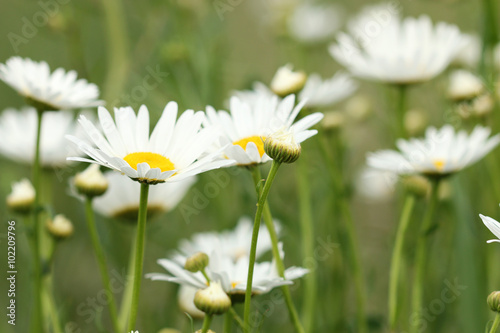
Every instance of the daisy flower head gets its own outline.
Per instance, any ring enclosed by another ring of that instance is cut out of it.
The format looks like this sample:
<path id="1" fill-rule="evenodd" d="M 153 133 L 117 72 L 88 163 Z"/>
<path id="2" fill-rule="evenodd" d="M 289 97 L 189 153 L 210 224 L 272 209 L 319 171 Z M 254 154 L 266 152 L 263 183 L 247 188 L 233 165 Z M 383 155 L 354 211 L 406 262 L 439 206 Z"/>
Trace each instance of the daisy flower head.
<path id="1" fill-rule="evenodd" d="M 45 61 L 37 62 L 27 58 L 23 58 L 16 56 L 7 60 L 5 64 L 0 64 L 0 79 L 17 91 L 18 93 L 27 98 L 38 107 L 44 110 L 78 109 L 103 105 L 104 101 L 98 100 L 99 90 L 95 84 L 89 83 L 84 79 L 78 79 L 75 71 L 66 71 L 61 68 L 57 68 L 52 74 L 48 65 Z"/>
<path id="2" fill-rule="evenodd" d="M 108 190 L 101 196 L 93 199 L 94 209 L 102 215 L 136 223 L 138 218 L 140 191 L 140 184 L 131 180 L 126 176 L 116 172 L 105 172 L 105 177 L 108 182 Z M 190 177 L 183 180 L 162 185 L 163 186 L 154 186 L 150 188 L 148 198 L 148 216 L 151 217 L 173 210 L 184 197 L 188 191 L 196 181 L 196 177 Z"/>
<path id="3" fill-rule="evenodd" d="M 429 17 L 423 16 L 412 18 L 400 19 L 398 15 L 389 13 L 381 18 L 365 16 L 355 20 L 349 25 L 349 33 L 338 33 L 337 43 L 332 44 L 329 49 L 331 55 L 351 72 L 354 76 L 369 80 L 378 81 L 395 84 L 410 84 L 428 81 L 442 72 L 456 56 L 466 42 L 458 27 L 443 22 L 433 25 Z"/>
<path id="4" fill-rule="evenodd" d="M 358 85 L 354 82 L 348 74 L 341 72 L 337 72 L 333 77 L 323 80 L 320 75 L 315 73 L 310 75 L 307 80 L 304 87 L 299 94 L 299 100 L 301 101 L 306 100 L 305 107 L 310 108 L 321 108 L 330 106 L 338 102 L 351 95 L 356 90 Z"/>
<path id="5" fill-rule="evenodd" d="M 309 130 L 310 127 L 318 123 L 323 117 L 323 113 L 313 113 L 294 123 L 295 119 L 306 101 L 302 101 L 295 106 L 295 95 L 290 95 L 281 100 L 276 96 L 261 95 L 252 106 L 236 97 L 230 98 L 230 113 L 223 111 L 218 111 L 207 105 L 207 116 L 205 127 L 214 128 L 221 134 L 220 145 L 225 146 L 224 153 L 228 158 L 236 161 L 237 165 L 244 166 L 265 163 L 272 159 L 264 152 L 264 142 L 268 136 L 280 129 L 294 132 L 296 142 L 300 143 L 317 133 L 317 130 Z"/>
<path id="6" fill-rule="evenodd" d="M 500 223 L 493 219 L 493 218 L 479 214 L 479 215 L 483 222 L 486 227 L 494 234 L 497 239 L 492 239 L 487 241 L 487 243 L 498 242 L 500 243 Z"/>
<path id="7" fill-rule="evenodd" d="M 315 43 L 324 41 L 333 36 L 334 33 L 340 28 L 342 11 L 337 6 L 331 5 L 307 3 L 307 2 L 296 7 L 291 15 L 288 19 L 288 30 L 291 36 L 301 42 L 310 43 Z"/>
<path id="8" fill-rule="evenodd" d="M 216 248 L 209 254 L 209 262 L 205 271 L 210 280 L 220 283 L 224 291 L 231 296 L 233 301 L 240 301 L 244 297 L 248 272 L 249 260 L 249 256 L 241 256 L 235 261 L 232 256 L 225 255 Z M 299 267 L 291 267 L 285 270 L 285 279 L 281 278 L 278 274 L 274 260 L 273 262 L 263 262 L 255 263 L 252 291 L 252 295 L 266 293 L 278 286 L 293 284 L 293 280 L 301 277 L 308 273 L 307 269 Z M 185 259 L 181 256 L 175 256 L 170 259 L 159 259 L 158 263 L 170 274 L 158 273 L 147 274 L 146 277 L 155 280 L 167 281 L 200 289 L 206 288 L 206 280 L 204 276 L 201 272 L 192 273 L 184 269 Z M 282 250 L 280 255 L 284 256 Z"/>
<path id="9" fill-rule="evenodd" d="M 202 111 L 185 110 L 177 120 L 178 107 L 176 102 L 170 102 L 166 106 L 159 120 L 151 134 L 149 134 L 149 112 L 146 106 L 141 106 L 137 115 L 131 107 L 114 108 L 115 121 L 104 107 L 97 109 L 102 132 L 95 127 L 85 116 L 81 115 L 79 121 L 97 148 L 85 141 L 72 136 L 67 137 L 75 144 L 90 158 L 71 157 L 70 160 L 99 164 L 120 172 L 141 183 L 154 184 L 181 180 L 206 171 L 233 164 L 235 161 L 219 159 L 220 151 L 205 154 L 217 138 L 217 134 L 213 128 L 200 128 L 205 117 Z"/>
<path id="10" fill-rule="evenodd" d="M 397 145 L 399 151 L 391 150 L 384 150 L 369 154 L 367 160 L 369 166 L 382 170 L 391 171 L 399 175 L 412 174 L 421 174 L 430 177 L 443 177 L 459 171 L 480 160 L 500 143 L 500 134 L 490 137 L 491 129 L 480 126 L 476 126 L 470 134 L 463 130 L 456 132 L 451 125 L 446 125 L 439 129 L 431 127 L 426 130 L 425 137 L 420 139 L 398 140 Z"/>
<path id="11" fill-rule="evenodd" d="M 29 164 L 33 163 L 34 158 L 37 130 L 38 115 L 35 108 L 29 107 L 20 110 L 12 109 L 5 109 L 0 117 L 0 154 L 14 161 Z M 79 152 L 68 145 L 65 136 L 71 134 L 80 137 L 83 133 L 74 119 L 74 114 L 67 111 L 51 111 L 43 113 L 41 128 L 40 157 L 41 165 L 45 167 L 62 167 L 68 164 L 66 160 L 69 155 L 79 155 Z"/>

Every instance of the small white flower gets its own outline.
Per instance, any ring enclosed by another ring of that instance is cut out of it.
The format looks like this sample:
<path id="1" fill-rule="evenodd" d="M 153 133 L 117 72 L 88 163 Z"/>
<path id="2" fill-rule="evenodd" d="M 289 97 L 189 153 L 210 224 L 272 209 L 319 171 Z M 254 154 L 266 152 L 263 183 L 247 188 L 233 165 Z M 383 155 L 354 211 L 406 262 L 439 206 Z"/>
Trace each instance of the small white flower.
<path id="1" fill-rule="evenodd" d="M 115 108 L 115 121 L 104 107 L 99 107 L 98 112 L 100 122 L 104 135 L 84 116 L 80 116 L 80 123 L 97 148 L 93 147 L 85 141 L 72 136 L 66 136 L 92 159 L 74 157 L 69 160 L 100 164 L 125 174 L 132 179 L 143 183 L 154 184 L 181 180 L 206 171 L 233 164 L 231 160 L 219 160 L 220 152 L 205 154 L 217 138 L 217 134 L 214 129 L 202 129 L 201 125 L 205 118 L 203 112 L 186 111 L 176 120 L 178 108 L 177 103 L 171 101 L 165 108 L 151 135 L 149 133 L 149 111 L 143 104 L 136 115 L 131 107 Z"/>
<path id="2" fill-rule="evenodd" d="M 277 71 L 270 84 L 271 90 L 276 94 L 283 97 L 290 94 L 295 93 L 299 91 L 303 88 L 305 83 L 307 79 L 305 72 L 301 71 L 293 71 L 293 66 L 290 64 L 280 67 Z"/>
<path id="3" fill-rule="evenodd" d="M 70 109 L 78 109 L 103 105 L 103 101 L 98 100 L 99 90 L 95 84 L 89 83 L 84 79 L 77 79 L 77 74 L 74 70 L 66 72 L 62 67 L 57 69 L 51 74 L 50 69 L 46 62 L 36 62 L 28 58 L 23 58 L 16 56 L 7 60 L 6 64 L 0 64 L 0 79 L 9 85 L 20 94 L 39 103 L 46 105 L 49 110 Z"/>
<path id="4" fill-rule="evenodd" d="M 115 172 L 108 172 L 104 174 L 110 186 L 103 196 L 98 197 L 93 200 L 94 208 L 98 213 L 105 216 L 122 218 L 136 222 L 139 208 L 140 188 L 140 184 L 127 178 L 128 177 Z M 191 177 L 184 180 L 151 187 L 149 191 L 148 200 L 148 214 L 152 215 L 156 213 L 167 212 L 173 210 L 196 181 L 196 177 Z"/>
<path id="5" fill-rule="evenodd" d="M 500 223 L 490 217 L 485 216 L 481 214 L 479 214 L 480 217 L 485 225 L 497 238 L 497 239 L 488 240 L 487 243 L 498 242 L 500 242 Z"/>
<path id="6" fill-rule="evenodd" d="M 306 100 L 305 107 L 315 108 L 315 107 L 319 108 L 331 106 L 349 96 L 357 89 L 357 84 L 352 80 L 350 76 L 342 72 L 337 72 L 334 76 L 328 79 L 322 80 L 319 74 L 314 73 L 309 76 L 303 89 L 299 94 L 299 100 L 301 101 Z"/>
<path id="7" fill-rule="evenodd" d="M 271 134 L 279 129 L 283 128 L 294 132 L 296 142 L 301 143 L 318 132 L 314 130 L 307 130 L 318 122 L 324 117 L 320 112 L 309 115 L 294 123 L 295 119 L 302 108 L 305 100 L 294 107 L 295 101 L 295 95 L 290 95 L 281 100 L 276 96 L 261 95 L 254 105 L 243 102 L 235 96 L 230 99 L 230 114 L 225 111 L 216 111 L 211 106 L 207 106 L 207 118 L 205 126 L 216 128 L 217 132 L 222 133 L 223 137 L 219 140 L 222 146 L 228 145 L 224 152 L 227 157 L 236 161 L 238 165 L 247 165 L 265 163 L 272 159 L 264 152 L 264 141 Z"/>
<path id="8" fill-rule="evenodd" d="M 481 79 L 472 73 L 465 70 L 454 70 L 450 75 L 450 80 L 448 88 L 448 96 L 453 100 L 469 100 L 480 95 L 484 91 L 485 87 Z"/>
<path id="9" fill-rule="evenodd" d="M 35 190 L 32 185 L 30 181 L 26 178 L 25 178 L 20 181 L 12 184 L 12 192 L 8 195 L 6 200 L 7 204 L 11 209 L 18 210 L 28 210 L 34 202 L 35 198 Z"/>
<path id="10" fill-rule="evenodd" d="M 6 157 L 15 161 L 29 164 L 33 163 L 35 150 L 38 114 L 34 108 L 25 108 L 21 110 L 6 109 L 0 116 L 0 153 Z M 40 151 L 40 156 L 41 164 L 45 167 L 59 167 L 67 164 L 66 158 L 70 155 L 78 155 L 80 153 L 70 147 L 65 139 L 65 135 L 71 134 L 80 137 L 83 133 L 78 127 L 73 114 L 68 111 L 55 111 L 53 112 L 44 112 L 42 120 Z"/>
<path id="11" fill-rule="evenodd" d="M 407 18 L 401 21 L 397 15 L 389 16 L 380 23 L 375 20 L 368 18 L 357 20 L 350 25 L 351 34 L 339 33 L 336 44 L 332 44 L 329 50 L 332 56 L 349 70 L 355 76 L 366 79 L 398 84 L 407 84 L 427 81 L 438 75 L 447 67 L 463 46 L 465 42 L 457 27 L 441 22 L 434 26 L 428 16 L 422 16 L 418 18 Z M 369 33 L 361 37 L 354 32 L 364 31 Z M 361 39 L 361 45 L 357 42 Z"/>
<path id="12" fill-rule="evenodd" d="M 302 42 L 311 43 L 321 42 L 333 36 L 333 35 L 339 28 L 341 24 L 341 19 L 342 11 L 337 7 L 333 5 L 319 4 L 314 4 L 306 2 L 295 8 L 293 13 L 288 20 L 288 29 L 292 37 L 293 37 Z"/>
<path id="13" fill-rule="evenodd" d="M 500 143 L 500 134 L 490 137 L 491 129 L 479 126 L 475 127 L 471 134 L 468 134 L 463 130 L 456 133 L 454 129 L 451 125 L 445 125 L 439 130 L 433 127 L 428 128 L 424 138 L 420 139 L 398 140 L 397 145 L 400 151 L 390 150 L 384 150 L 369 154 L 367 160 L 369 166 L 382 170 L 390 171 L 399 174 L 421 174 L 429 176 L 438 175 L 442 176 L 454 173 L 463 169 L 481 159 Z"/>

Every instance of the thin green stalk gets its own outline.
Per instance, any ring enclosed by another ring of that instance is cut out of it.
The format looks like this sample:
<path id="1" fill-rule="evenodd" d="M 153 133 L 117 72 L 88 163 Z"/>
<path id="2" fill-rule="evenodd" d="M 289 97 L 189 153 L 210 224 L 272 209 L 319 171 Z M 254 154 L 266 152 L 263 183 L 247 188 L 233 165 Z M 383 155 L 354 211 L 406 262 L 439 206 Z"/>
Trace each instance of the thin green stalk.
<path id="1" fill-rule="evenodd" d="M 224 323 L 223 332 L 225 333 L 229 333 L 232 331 L 232 327 L 233 317 L 232 315 L 229 311 L 225 313 L 224 319 Z"/>
<path id="2" fill-rule="evenodd" d="M 273 256 L 276 263 L 277 270 L 280 277 L 285 278 L 285 267 L 282 259 L 279 254 L 278 239 L 271 212 L 267 200 L 266 200 L 263 214 L 265 223 L 271 240 Z M 301 333 L 305 332 L 294 304 L 291 295 L 288 284 L 281 287 L 289 313 L 289 315 L 294 325 L 297 332 Z M 251 170 L 258 198 L 261 194 L 258 187 L 262 178 L 261 175 L 260 168 L 257 166 Z"/>
<path id="3" fill-rule="evenodd" d="M 392 255 L 390 272 L 389 293 L 389 327 L 391 332 L 395 332 L 397 320 L 398 300 L 398 294 L 399 280 L 401 269 L 401 264 L 403 255 L 405 235 L 406 235 L 413 210 L 415 202 L 415 194 L 407 193 L 400 220 L 398 225 L 395 243 Z"/>
<path id="4" fill-rule="evenodd" d="M 482 51 L 480 61 L 480 72 L 484 78 L 488 80 L 488 84 L 491 84 L 490 75 L 488 75 L 495 72 L 493 54 L 494 48 L 498 42 L 499 38 L 498 33 L 498 29 L 496 1 L 494 0 L 483 0 L 483 15 L 482 19 L 483 25 L 482 30 Z"/>
<path id="5" fill-rule="evenodd" d="M 213 318 L 213 315 L 210 315 L 206 314 L 204 318 L 202 329 L 201 328 L 201 333 L 205 333 L 209 330 L 211 322 Z"/>
<path id="6" fill-rule="evenodd" d="M 147 215 L 149 184 L 141 183 L 140 200 L 138 218 L 137 232 L 135 244 L 135 261 L 134 265 L 133 288 L 129 322 L 128 329 L 127 331 L 133 331 L 135 327 L 138 310 L 139 296 L 142 276 L 145 241 L 145 235 Z"/>
<path id="7" fill-rule="evenodd" d="M 365 316 L 365 289 L 364 276 L 359 253 L 358 252 L 358 245 L 356 233 L 347 195 L 345 189 L 342 178 L 342 172 L 328 152 L 327 145 L 324 138 L 319 138 L 319 143 L 320 149 L 326 161 L 329 169 L 334 191 L 337 195 L 340 212 L 344 222 L 345 229 L 347 233 L 347 249 L 349 254 L 348 258 L 351 268 L 354 284 L 356 296 L 357 319 L 358 325 L 358 333 L 363 333 L 367 332 Z"/>
<path id="8" fill-rule="evenodd" d="M 228 311 L 228 312 L 240 327 L 241 328 L 243 329 L 244 325 L 244 323 L 240 316 L 237 314 L 233 307 L 230 307 Z"/>
<path id="9" fill-rule="evenodd" d="M 111 287 L 106 260 L 103 248 L 102 248 L 96 226 L 94 214 L 92 206 L 92 198 L 87 197 L 85 201 L 85 207 L 87 222 L 87 224 L 91 238 L 91 240 L 99 267 L 103 284 L 107 294 L 109 295 L 109 301 L 108 305 L 113 329 L 116 333 L 120 333 L 120 328 L 118 320 L 117 309 L 115 298 L 111 289 Z"/>
<path id="10" fill-rule="evenodd" d="M 58 241 L 53 238 L 52 237 L 49 246 L 49 255 L 46 264 L 49 268 L 49 272 L 44 274 L 42 281 L 43 287 L 42 294 L 42 298 L 43 310 L 46 310 L 48 319 L 49 317 L 52 324 L 52 326 L 49 326 L 49 331 L 55 333 L 62 333 L 62 330 L 60 326 L 60 321 L 55 300 L 53 290 L 53 267 L 54 259 Z"/>
<path id="11" fill-rule="evenodd" d="M 244 305 L 244 332 L 250 332 L 250 311 L 252 288 L 253 274 L 256 256 L 256 252 L 258 237 L 263 211 L 271 186 L 281 163 L 274 161 L 273 162 L 260 197 L 258 198 L 257 209 L 254 222 L 251 245 L 249 260 L 249 264 L 247 282 Z"/>
<path id="12" fill-rule="evenodd" d="M 489 332 L 490 333 L 495 333 L 500 326 L 500 313 L 497 313 L 495 319 L 491 328 Z"/>
<path id="13" fill-rule="evenodd" d="M 133 286 L 133 280 L 132 278 L 134 273 L 135 263 L 135 240 L 131 247 L 131 251 L 129 259 L 127 274 L 127 281 L 123 295 L 121 301 L 120 309 L 119 314 L 119 323 L 121 331 L 125 331 L 127 326 L 128 321 L 132 302 Z"/>
<path id="14" fill-rule="evenodd" d="M 302 250 L 304 259 L 310 258 L 314 258 L 314 234 L 311 201 L 311 193 L 309 176 L 308 171 L 307 159 L 303 158 L 297 161 L 298 167 L 298 185 L 299 199 L 300 221 L 302 237 Z M 305 287 L 304 291 L 305 299 L 302 307 L 302 311 L 304 318 L 304 327 L 307 332 L 313 332 L 314 328 L 316 308 L 317 286 L 317 270 L 312 270 L 305 276 Z"/>
<path id="15" fill-rule="evenodd" d="M 41 301 L 42 285 L 42 277 L 40 257 L 40 227 L 39 223 L 40 205 L 40 197 L 41 193 L 40 178 L 41 167 L 40 162 L 40 150 L 41 134 L 43 113 L 43 109 L 37 109 L 37 132 L 35 150 L 35 155 L 33 165 L 32 176 L 33 186 L 35 190 L 35 194 L 33 216 L 33 250 L 34 272 L 34 318 L 32 326 L 32 331 L 36 332 L 45 331 L 44 320 L 42 313 Z"/>
<path id="16" fill-rule="evenodd" d="M 412 313 L 415 314 L 422 310 L 423 300 L 423 293 L 425 280 L 426 264 L 428 259 L 427 254 L 428 249 L 427 238 L 429 232 L 433 224 L 433 218 L 438 202 L 438 191 L 440 179 L 438 177 L 431 180 L 432 187 L 430 199 L 428 205 L 423 221 L 421 225 L 416 245 L 416 255 L 415 264 L 416 262 L 415 275 L 413 288 Z M 419 330 L 418 321 L 414 321 L 411 332 L 418 332 Z"/>

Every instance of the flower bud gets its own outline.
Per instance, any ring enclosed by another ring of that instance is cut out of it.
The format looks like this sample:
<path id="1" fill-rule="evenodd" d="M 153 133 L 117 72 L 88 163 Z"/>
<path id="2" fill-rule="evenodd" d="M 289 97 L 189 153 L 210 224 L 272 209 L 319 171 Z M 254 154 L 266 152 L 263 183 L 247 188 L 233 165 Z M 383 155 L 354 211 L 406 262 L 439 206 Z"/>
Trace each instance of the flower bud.
<path id="1" fill-rule="evenodd" d="M 198 290 L 195 295 L 194 299 L 194 303 L 197 308 L 209 315 L 222 314 L 226 312 L 231 306 L 231 301 L 228 295 L 224 291 L 221 286 L 219 282 L 212 282 L 207 288 Z"/>
<path id="2" fill-rule="evenodd" d="M 63 214 L 58 214 L 51 220 L 49 219 L 46 224 L 47 230 L 56 238 L 64 238 L 68 237 L 72 235 L 74 230 L 73 225 L 70 220 L 68 220 Z"/>
<path id="3" fill-rule="evenodd" d="M 454 101 L 470 100 L 480 95 L 484 90 L 484 85 L 480 78 L 469 72 L 464 70 L 455 70 L 450 76 L 450 81 L 447 94 L 449 98 Z"/>
<path id="4" fill-rule="evenodd" d="M 494 106 L 495 103 L 493 97 L 488 94 L 484 94 L 480 96 L 479 96 L 473 100 L 472 104 L 472 108 L 475 115 L 480 117 L 488 114 L 493 110 Z"/>
<path id="5" fill-rule="evenodd" d="M 295 72 L 291 69 L 293 68 L 291 64 L 288 64 L 278 69 L 276 73 L 271 82 L 270 87 L 273 92 L 279 96 L 283 97 L 291 94 L 299 92 L 304 86 L 306 82 L 307 78 L 306 74 L 303 71 Z"/>
<path id="6" fill-rule="evenodd" d="M 25 178 L 18 182 L 12 184 L 12 191 L 7 197 L 6 201 L 7 205 L 12 211 L 20 213 L 28 213 L 32 208 L 35 198 L 35 190 L 31 183 L 28 179 Z"/>
<path id="7" fill-rule="evenodd" d="M 487 301 L 488 304 L 491 310 L 495 312 L 499 312 L 500 314 L 500 291 L 494 291 L 488 296 Z"/>
<path id="8" fill-rule="evenodd" d="M 177 298 L 179 307 L 182 312 L 186 312 L 192 317 L 196 319 L 203 319 L 205 313 L 199 310 L 194 304 L 194 297 L 198 289 L 194 287 L 187 285 L 180 285 L 178 292 Z"/>
<path id="9" fill-rule="evenodd" d="M 264 150 L 269 157 L 276 161 L 280 163 L 292 163 L 296 161 L 299 157 L 301 152 L 301 148 L 300 144 L 296 143 L 293 133 L 289 131 L 283 129 L 274 133 L 267 137 L 264 143 Z"/>
<path id="10" fill-rule="evenodd" d="M 410 192 L 417 196 L 422 197 L 426 196 L 429 192 L 430 194 L 431 185 L 428 179 L 425 177 L 418 175 L 411 175 L 402 178 L 402 182 L 406 189 Z"/>
<path id="11" fill-rule="evenodd" d="M 99 165 L 93 164 L 86 169 L 82 172 L 76 174 L 73 181 L 76 189 L 79 193 L 86 196 L 91 197 L 99 196 L 105 193 L 108 188 L 108 181 L 99 169 Z"/>
<path id="12" fill-rule="evenodd" d="M 195 273 L 202 270 L 206 267 L 207 267 L 209 262 L 209 258 L 208 255 L 202 252 L 199 252 L 189 257 L 186 261 L 184 268 L 189 271 Z"/>

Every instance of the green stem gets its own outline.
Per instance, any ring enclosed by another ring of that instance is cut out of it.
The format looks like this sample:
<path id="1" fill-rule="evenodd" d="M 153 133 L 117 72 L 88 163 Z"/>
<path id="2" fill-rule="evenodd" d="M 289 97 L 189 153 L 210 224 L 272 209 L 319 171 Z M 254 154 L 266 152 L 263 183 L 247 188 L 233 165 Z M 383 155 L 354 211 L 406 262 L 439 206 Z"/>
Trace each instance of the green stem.
<path id="1" fill-rule="evenodd" d="M 205 333 L 209 330 L 211 322 L 213 318 L 213 315 L 210 315 L 206 314 L 204 318 L 202 329 L 201 328 L 201 333 Z"/>
<path id="2" fill-rule="evenodd" d="M 267 200 L 266 200 L 263 213 L 266 226 L 271 240 L 273 256 L 276 263 L 277 270 L 280 277 L 285 278 L 285 267 L 282 259 L 279 253 L 278 238 L 272 215 Z M 289 313 L 289 315 L 294 325 L 297 332 L 301 333 L 305 332 L 294 304 L 291 295 L 288 284 L 281 287 Z M 258 187 L 262 178 L 261 175 L 260 168 L 258 166 L 251 168 L 251 170 L 258 198 L 261 194 Z"/>
<path id="3" fill-rule="evenodd" d="M 395 332 L 397 320 L 398 300 L 398 292 L 399 280 L 401 269 L 402 256 L 404 249 L 404 242 L 413 210 L 415 202 L 415 197 L 412 193 L 407 193 L 400 220 L 398 226 L 395 243 L 392 256 L 390 272 L 389 293 L 389 327 L 391 332 Z"/>
<path id="4" fill-rule="evenodd" d="M 145 235 L 147 215 L 149 184 L 141 183 L 140 200 L 137 231 L 135 246 L 135 261 L 134 265 L 133 288 L 129 322 L 128 329 L 127 331 L 133 331 L 135 327 L 138 311 L 139 295 L 142 276 L 143 262 L 144 257 Z"/>
<path id="5" fill-rule="evenodd" d="M 489 332 L 490 333 L 495 333 L 500 326 L 500 313 L 497 313 L 495 319 L 491 328 Z"/>
<path id="6" fill-rule="evenodd" d="M 230 307 L 228 311 L 228 312 L 240 327 L 241 328 L 243 329 L 244 325 L 244 323 L 240 316 L 237 314 L 233 307 Z"/>
<path id="7" fill-rule="evenodd" d="M 334 191 L 338 197 L 338 202 L 340 213 L 344 222 L 344 226 L 347 233 L 347 240 L 348 258 L 352 273 L 356 295 L 357 320 L 358 324 L 358 333 L 365 333 L 367 330 L 365 316 L 365 288 L 364 277 L 360 257 L 358 251 L 358 246 L 356 232 L 352 216 L 349 205 L 348 198 L 342 178 L 342 172 L 328 152 L 327 145 L 324 137 L 319 139 L 319 145 L 326 161 L 329 169 Z"/>
<path id="8" fill-rule="evenodd" d="M 224 323 L 223 332 L 225 333 L 229 333 L 232 331 L 232 327 L 233 317 L 229 311 L 225 313 L 224 319 Z"/>
<path id="9" fill-rule="evenodd" d="M 92 244 L 96 257 L 99 267 L 103 284 L 107 294 L 109 295 L 109 301 L 108 305 L 113 329 L 116 333 L 120 333 L 120 328 L 118 320 L 117 309 L 115 298 L 111 289 L 111 285 L 105 256 L 103 248 L 102 248 L 96 226 L 95 219 L 92 207 L 92 198 L 87 197 L 85 201 L 85 207 L 87 222 L 88 229 L 90 234 Z"/>
<path id="10" fill-rule="evenodd" d="M 438 177 L 431 180 L 432 187 L 430 199 L 428 205 L 423 221 L 421 225 L 416 245 L 416 264 L 413 290 L 412 313 L 415 314 L 421 311 L 423 302 L 423 292 L 426 268 L 428 244 L 427 243 L 427 237 L 433 225 L 433 218 L 438 202 L 438 191 L 440 179 Z M 414 321 L 414 325 L 412 325 L 412 332 L 418 332 L 419 330 L 418 321 Z"/>
<path id="11" fill-rule="evenodd" d="M 39 215 L 41 210 L 40 205 L 41 188 L 40 183 L 40 174 L 41 170 L 40 159 L 40 148 L 41 136 L 43 113 L 43 109 L 37 108 L 37 131 L 35 153 L 32 172 L 33 172 L 32 178 L 35 194 L 33 216 L 33 250 L 34 272 L 34 317 L 32 329 L 35 332 L 45 331 L 44 320 L 42 313 L 41 301 L 42 285 L 42 277 L 40 257 L 40 234 Z"/>
<path id="12" fill-rule="evenodd" d="M 258 198 L 257 209 L 254 222 L 251 245 L 249 260 L 249 264 L 247 281 L 244 305 L 244 332 L 250 332 L 250 310 L 252 290 L 253 275 L 258 237 L 263 210 L 273 181 L 281 163 L 273 161 L 269 173 L 260 197 Z"/>
<path id="13" fill-rule="evenodd" d="M 314 236 L 312 212 L 311 202 L 310 200 L 311 196 L 310 183 L 308 171 L 307 159 L 303 158 L 297 161 L 298 167 L 298 183 L 299 199 L 300 219 L 302 242 L 302 248 L 304 259 L 310 258 L 310 259 L 314 258 Z M 302 308 L 302 312 L 304 316 L 304 324 L 306 332 L 313 332 L 315 319 L 316 307 L 317 285 L 317 273 L 315 269 L 309 271 L 305 278 L 305 287 L 304 292 L 305 298 Z"/>
<path id="14" fill-rule="evenodd" d="M 107 101 L 109 106 L 115 106 L 109 104 L 116 104 L 117 99 L 125 84 L 129 63 L 128 56 L 127 34 L 126 23 L 123 6 L 121 0 L 103 0 L 102 3 L 105 15 L 105 20 L 107 31 L 108 47 L 108 71 L 103 90 L 105 93 L 104 99 Z"/>
<path id="15" fill-rule="evenodd" d="M 119 315 L 119 321 L 121 332 L 125 331 L 127 326 L 129 315 L 132 302 L 133 286 L 133 280 L 132 278 L 134 273 L 135 261 L 135 240 L 131 247 L 131 251 L 128 265 L 125 290 L 122 297 Z"/>
<path id="16" fill-rule="evenodd" d="M 483 24 L 482 39 L 482 51 L 480 61 L 480 72 L 485 79 L 491 84 L 490 75 L 488 74 L 494 73 L 494 65 L 493 54 L 494 48 L 498 42 L 497 19 L 497 10 L 495 0 L 483 0 L 483 16 L 482 20 Z"/>
<path id="17" fill-rule="evenodd" d="M 54 259 L 58 241 L 53 238 L 52 237 L 50 243 L 48 244 L 49 248 L 49 253 L 48 258 L 46 264 L 48 268 L 48 272 L 44 274 L 42 281 L 43 287 L 42 294 L 42 298 L 43 310 L 46 310 L 47 316 L 50 320 L 53 326 L 49 326 L 49 331 L 55 333 L 62 333 L 62 330 L 60 326 L 60 321 L 54 295 L 53 289 L 53 285 Z"/>
<path id="18" fill-rule="evenodd" d="M 398 92 L 397 90 L 398 94 L 396 108 L 396 118 L 398 123 L 396 128 L 397 132 L 398 138 L 403 138 L 407 137 L 407 133 L 405 123 L 406 106 L 407 85 L 401 84 L 397 85 Z"/>

